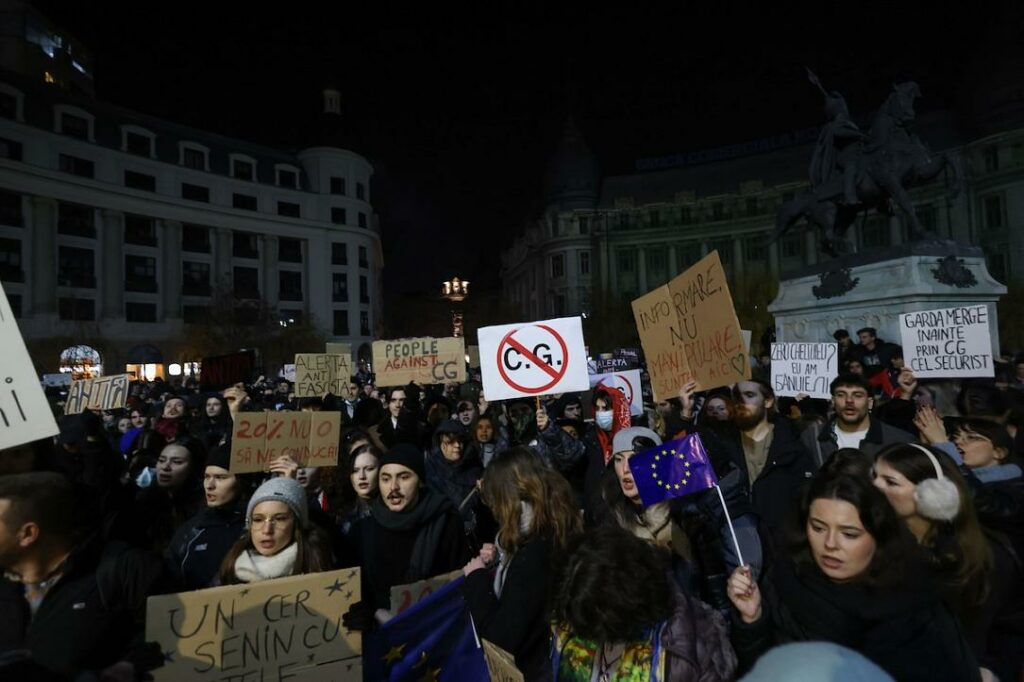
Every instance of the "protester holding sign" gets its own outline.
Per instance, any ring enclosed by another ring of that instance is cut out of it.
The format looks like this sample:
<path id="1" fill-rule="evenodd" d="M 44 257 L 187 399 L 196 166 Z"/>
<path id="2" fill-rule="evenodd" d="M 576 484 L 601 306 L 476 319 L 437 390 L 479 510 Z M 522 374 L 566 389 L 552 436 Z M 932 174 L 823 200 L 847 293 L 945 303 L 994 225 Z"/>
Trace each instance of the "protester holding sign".
<path id="1" fill-rule="evenodd" d="M 550 567 L 560 562 L 570 540 L 582 530 L 572 491 L 565 479 L 528 448 L 518 447 L 499 455 L 487 470 L 482 483 L 482 497 L 498 522 L 499 529 L 494 545 L 485 545 L 480 554 L 465 566 L 466 579 L 463 589 L 479 635 L 513 654 L 518 668 L 529 680 L 538 679 L 547 667 L 550 644 L 546 605 L 550 595 L 546 588 Z"/>

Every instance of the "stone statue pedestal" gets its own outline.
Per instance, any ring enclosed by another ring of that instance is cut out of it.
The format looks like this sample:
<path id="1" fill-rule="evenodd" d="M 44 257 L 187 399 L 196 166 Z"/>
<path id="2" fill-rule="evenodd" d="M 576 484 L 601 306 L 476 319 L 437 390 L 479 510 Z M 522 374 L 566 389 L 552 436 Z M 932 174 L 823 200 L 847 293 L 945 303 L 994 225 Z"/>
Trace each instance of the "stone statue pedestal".
<path id="1" fill-rule="evenodd" d="M 778 342 L 832 342 L 835 329 L 847 329 L 856 342 L 856 330 L 863 327 L 876 327 L 879 339 L 901 344 L 898 322 L 901 313 L 985 303 L 988 307 L 994 357 L 999 355 L 999 340 L 996 302 L 1008 289 L 989 274 L 981 248 L 948 241 L 929 241 L 852 254 L 782 274 L 778 296 L 767 309 L 775 316 L 776 336 Z"/>

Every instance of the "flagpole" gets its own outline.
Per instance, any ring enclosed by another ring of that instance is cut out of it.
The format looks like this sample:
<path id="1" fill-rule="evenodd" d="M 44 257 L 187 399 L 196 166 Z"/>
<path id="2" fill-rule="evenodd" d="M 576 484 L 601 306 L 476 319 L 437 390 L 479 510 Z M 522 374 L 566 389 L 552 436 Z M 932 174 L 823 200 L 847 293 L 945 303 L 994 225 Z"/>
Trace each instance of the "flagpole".
<path id="1" fill-rule="evenodd" d="M 719 485 L 715 484 L 715 488 L 719 497 L 731 535 L 739 562 L 741 566 L 745 564 L 730 515 L 725 501 Z"/>

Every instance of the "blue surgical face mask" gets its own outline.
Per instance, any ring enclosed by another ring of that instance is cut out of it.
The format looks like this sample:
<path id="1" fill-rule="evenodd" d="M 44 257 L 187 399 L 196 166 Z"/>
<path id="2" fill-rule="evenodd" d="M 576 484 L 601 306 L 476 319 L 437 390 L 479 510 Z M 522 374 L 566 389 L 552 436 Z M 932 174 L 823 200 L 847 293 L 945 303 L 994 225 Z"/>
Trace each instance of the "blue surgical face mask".
<path id="1" fill-rule="evenodd" d="M 613 424 L 613 412 L 609 409 L 604 411 L 599 411 L 595 412 L 595 421 L 599 429 L 606 431 L 610 431 Z"/>

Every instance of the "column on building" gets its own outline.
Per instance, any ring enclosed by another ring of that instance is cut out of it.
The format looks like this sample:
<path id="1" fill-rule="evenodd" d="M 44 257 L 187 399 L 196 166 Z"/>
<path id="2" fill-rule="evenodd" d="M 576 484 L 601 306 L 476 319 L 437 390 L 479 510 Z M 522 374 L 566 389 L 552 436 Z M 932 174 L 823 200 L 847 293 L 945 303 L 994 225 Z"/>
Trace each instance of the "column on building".
<path id="1" fill-rule="evenodd" d="M 98 302 L 98 319 L 116 319 L 124 317 L 124 295 L 125 285 L 124 262 L 124 227 L 125 217 L 123 212 L 106 209 L 101 212 L 102 225 L 99 234 L 100 263 L 101 275 L 98 283 L 100 298 Z"/>
<path id="2" fill-rule="evenodd" d="M 890 245 L 898 245 L 903 243 L 902 214 L 896 214 L 888 217 L 888 224 L 890 235 Z"/>
<path id="3" fill-rule="evenodd" d="M 58 202 L 50 197 L 33 197 L 32 214 L 32 257 L 33 261 L 32 274 L 32 315 L 56 313 L 57 288 L 56 284 L 57 260 L 57 236 Z"/>
<path id="4" fill-rule="evenodd" d="M 817 244 L 815 236 L 815 231 L 812 229 L 806 229 L 804 234 L 805 240 L 805 263 L 810 264 L 814 264 L 818 262 Z"/>
<path id="5" fill-rule="evenodd" d="M 226 281 L 229 287 L 233 286 L 232 257 L 232 229 L 219 227 L 215 231 L 214 258 L 215 268 L 213 285 L 217 287 Z"/>
<path id="6" fill-rule="evenodd" d="M 591 273 L 591 292 L 596 287 L 607 292 L 611 287 L 611 269 L 609 261 L 608 246 L 607 236 L 603 236 L 596 242 L 597 257 L 596 262 L 597 268 L 596 277 L 594 272 Z"/>
<path id="7" fill-rule="evenodd" d="M 170 319 L 180 319 L 182 315 L 182 287 L 183 283 L 182 268 L 182 223 L 174 220 L 162 220 L 161 248 L 162 256 L 162 276 L 159 283 L 163 304 L 163 317 Z"/>
<path id="8" fill-rule="evenodd" d="M 646 252 L 643 247 L 639 246 L 636 248 L 637 266 L 637 293 L 642 294 L 648 290 L 648 286 Z"/>
<path id="9" fill-rule="evenodd" d="M 668 246 L 668 280 L 673 279 L 678 274 L 679 270 L 677 262 L 677 252 L 675 243 Z"/>
<path id="10" fill-rule="evenodd" d="M 774 278 L 780 276 L 779 249 L 779 241 L 777 240 L 768 245 L 768 258 L 770 272 Z"/>
<path id="11" fill-rule="evenodd" d="M 262 278 L 263 284 L 261 290 L 262 298 L 272 307 L 276 307 L 279 302 L 278 250 L 278 237 L 274 235 L 261 235 L 260 239 L 261 243 L 260 253 L 262 270 Z"/>
<path id="12" fill-rule="evenodd" d="M 739 281 L 744 276 L 744 262 L 743 243 L 741 237 L 734 237 L 732 242 L 733 258 L 733 275 L 734 281 Z"/>
<path id="13" fill-rule="evenodd" d="M 333 277 L 330 262 L 332 251 L 332 233 L 326 229 L 312 235 L 306 242 L 307 247 L 304 288 L 304 296 L 308 306 L 307 315 L 318 323 L 320 330 L 328 337 L 333 336 Z"/>

